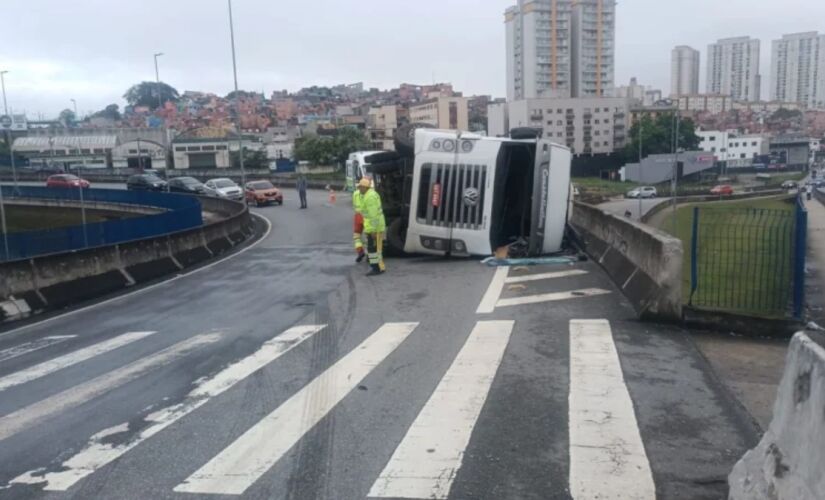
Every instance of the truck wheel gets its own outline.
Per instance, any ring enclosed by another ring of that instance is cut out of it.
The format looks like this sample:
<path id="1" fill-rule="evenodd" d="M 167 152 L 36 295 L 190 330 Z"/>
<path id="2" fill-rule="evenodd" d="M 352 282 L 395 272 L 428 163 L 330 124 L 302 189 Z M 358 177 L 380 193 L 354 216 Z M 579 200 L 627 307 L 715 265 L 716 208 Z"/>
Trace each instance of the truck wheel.
<path id="1" fill-rule="evenodd" d="M 395 148 L 398 153 L 404 156 L 410 157 L 414 156 L 415 146 L 415 133 L 418 128 L 436 128 L 431 125 L 426 123 L 412 123 L 399 127 L 396 131 L 394 138 Z"/>
<path id="2" fill-rule="evenodd" d="M 405 256 L 404 248 L 405 244 L 406 231 L 402 229 L 402 218 L 397 218 L 388 225 L 386 232 L 386 239 L 387 244 L 384 249 L 387 256 L 396 257 Z"/>

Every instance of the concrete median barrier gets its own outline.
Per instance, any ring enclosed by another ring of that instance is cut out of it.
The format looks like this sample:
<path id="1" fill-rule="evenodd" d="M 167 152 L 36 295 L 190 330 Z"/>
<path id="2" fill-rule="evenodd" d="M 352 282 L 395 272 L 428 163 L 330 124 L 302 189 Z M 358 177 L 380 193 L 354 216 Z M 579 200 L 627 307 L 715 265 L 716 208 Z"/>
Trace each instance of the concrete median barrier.
<path id="1" fill-rule="evenodd" d="M 817 332 L 806 333 L 800 332 L 795 335 L 791 342 L 782 379 L 774 406 L 772 422 L 759 444 L 738 462 L 729 476 L 730 500 L 774 499 L 779 500 L 820 500 L 825 498 L 825 414 L 825 335 Z"/>
<path id="2" fill-rule="evenodd" d="M 575 202 L 570 223 L 577 235 L 582 248 L 590 257 L 601 265 L 631 302 L 640 318 L 653 318 L 663 320 L 682 320 L 682 266 L 684 255 L 681 241 L 652 227 L 610 214 L 594 206 Z"/>
<path id="3" fill-rule="evenodd" d="M 47 310 L 63 307 L 174 273 L 230 250 L 250 237 L 254 231 L 252 217 L 245 205 L 237 202 L 212 198 L 201 198 L 204 209 L 221 215 L 221 219 L 193 229 L 117 244 L 0 263 L 0 322 L 18 319 Z"/>

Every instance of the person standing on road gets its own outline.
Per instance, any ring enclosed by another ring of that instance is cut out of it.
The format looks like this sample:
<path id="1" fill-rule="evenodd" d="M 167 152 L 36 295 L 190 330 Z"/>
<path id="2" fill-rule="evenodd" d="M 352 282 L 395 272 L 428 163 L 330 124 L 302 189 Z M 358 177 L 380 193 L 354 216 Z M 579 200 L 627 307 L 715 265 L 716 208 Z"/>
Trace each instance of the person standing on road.
<path id="1" fill-rule="evenodd" d="M 386 229 L 386 224 L 383 212 L 380 195 L 371 186 L 370 180 L 366 178 L 362 178 L 359 182 L 358 189 L 362 197 L 362 212 L 364 220 L 364 232 L 367 236 L 367 250 L 369 262 L 371 269 L 367 276 L 373 276 L 385 273 L 385 265 L 383 259 L 383 234 Z"/>
<path id="2" fill-rule="evenodd" d="M 813 184 L 811 184 L 809 183 L 806 188 L 807 195 L 807 199 L 809 202 L 812 198 L 813 190 Z"/>
<path id="3" fill-rule="evenodd" d="M 305 210 L 307 207 L 307 181 L 305 175 L 300 175 L 297 181 L 296 185 L 299 195 L 301 205 L 300 208 Z"/>
<path id="4" fill-rule="evenodd" d="M 357 254 L 356 263 L 362 262 L 366 256 L 363 243 L 364 224 L 363 209 L 363 196 L 357 188 L 353 193 L 353 208 L 354 212 L 353 227 L 353 239 L 355 250 Z"/>

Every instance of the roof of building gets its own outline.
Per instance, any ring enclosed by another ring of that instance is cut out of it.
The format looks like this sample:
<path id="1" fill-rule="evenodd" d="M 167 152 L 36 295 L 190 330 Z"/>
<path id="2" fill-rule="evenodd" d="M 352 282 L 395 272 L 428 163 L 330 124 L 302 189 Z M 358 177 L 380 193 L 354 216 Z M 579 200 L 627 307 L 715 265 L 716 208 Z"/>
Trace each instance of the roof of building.
<path id="1" fill-rule="evenodd" d="M 52 148 L 67 149 L 110 149 L 116 147 L 118 143 L 117 135 L 85 135 L 81 136 L 38 136 L 22 137 L 15 140 L 12 147 L 16 151 L 38 151 L 47 150 Z"/>

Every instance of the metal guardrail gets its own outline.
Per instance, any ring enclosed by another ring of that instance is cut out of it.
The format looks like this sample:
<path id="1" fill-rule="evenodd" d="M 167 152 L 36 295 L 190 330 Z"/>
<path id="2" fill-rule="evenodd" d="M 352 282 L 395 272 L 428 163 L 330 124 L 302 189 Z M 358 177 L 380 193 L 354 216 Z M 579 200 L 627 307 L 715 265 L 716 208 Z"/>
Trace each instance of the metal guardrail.
<path id="1" fill-rule="evenodd" d="M 0 261 L 7 261 L 107 245 L 153 237 L 197 227 L 203 224 L 201 202 L 193 196 L 137 191 L 84 189 L 82 193 L 83 202 L 146 206 L 165 209 L 164 213 L 35 231 L 10 232 L 7 236 L 9 251 L 6 256 L 4 247 L 0 244 Z M 70 202 L 74 205 L 81 203 L 81 192 L 77 189 L 62 189 L 20 186 L 2 186 L 3 199 L 10 200 L 17 198 L 59 200 Z"/>
<path id="2" fill-rule="evenodd" d="M 807 223 L 807 213 L 799 197 L 790 210 L 725 207 L 693 207 L 690 256 L 690 293 L 688 302 L 691 307 L 763 317 L 790 317 L 801 319 L 804 306 L 804 281 Z"/>

